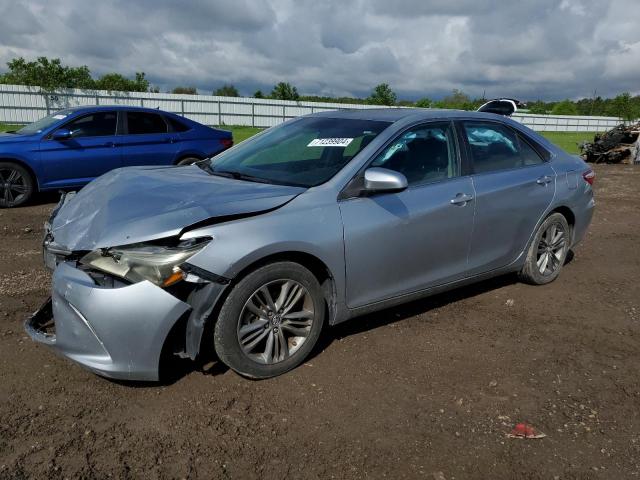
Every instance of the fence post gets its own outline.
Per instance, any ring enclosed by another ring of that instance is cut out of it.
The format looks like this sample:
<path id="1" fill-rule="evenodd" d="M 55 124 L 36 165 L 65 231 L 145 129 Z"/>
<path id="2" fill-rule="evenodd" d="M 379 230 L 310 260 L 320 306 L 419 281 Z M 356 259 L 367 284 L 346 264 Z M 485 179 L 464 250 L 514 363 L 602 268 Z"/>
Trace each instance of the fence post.
<path id="1" fill-rule="evenodd" d="M 218 126 L 221 126 L 222 124 L 222 119 L 221 106 L 221 102 L 219 99 L 217 103 L 218 111 Z"/>
<path id="2" fill-rule="evenodd" d="M 47 116 L 50 115 L 50 98 L 48 93 L 46 93 L 44 94 L 45 98 L 45 101 L 47 113 Z"/>
<path id="3" fill-rule="evenodd" d="M 140 100 L 141 107 L 144 107 L 144 100 L 142 97 Z"/>
<path id="4" fill-rule="evenodd" d="M 185 114 L 185 104 L 184 100 L 181 100 L 181 109 L 182 115 L 184 118 Z"/>
<path id="5" fill-rule="evenodd" d="M 282 113 L 283 122 L 286 121 L 286 105 L 283 105 L 283 115 Z"/>
<path id="6" fill-rule="evenodd" d="M 255 127 L 255 103 L 252 102 L 251 105 L 251 115 L 252 127 Z"/>
<path id="7" fill-rule="evenodd" d="M 95 100 L 96 105 L 99 105 L 100 104 L 99 99 L 99 95 L 97 94 L 96 93 Z"/>

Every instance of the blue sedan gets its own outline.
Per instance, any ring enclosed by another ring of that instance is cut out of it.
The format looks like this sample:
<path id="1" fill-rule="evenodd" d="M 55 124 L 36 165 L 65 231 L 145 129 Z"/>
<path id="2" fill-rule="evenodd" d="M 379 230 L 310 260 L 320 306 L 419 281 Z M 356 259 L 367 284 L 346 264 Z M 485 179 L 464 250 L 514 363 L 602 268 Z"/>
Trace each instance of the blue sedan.
<path id="1" fill-rule="evenodd" d="M 100 175 L 119 167 L 145 165 L 185 165 L 213 156 L 233 145 L 232 132 L 210 128 L 177 115 L 152 109 L 117 106 L 94 106 L 66 109 L 55 113 L 13 132 L 0 134 L 0 207 L 14 207 L 24 204 L 38 191 L 65 189 L 75 189 L 81 187 Z"/>

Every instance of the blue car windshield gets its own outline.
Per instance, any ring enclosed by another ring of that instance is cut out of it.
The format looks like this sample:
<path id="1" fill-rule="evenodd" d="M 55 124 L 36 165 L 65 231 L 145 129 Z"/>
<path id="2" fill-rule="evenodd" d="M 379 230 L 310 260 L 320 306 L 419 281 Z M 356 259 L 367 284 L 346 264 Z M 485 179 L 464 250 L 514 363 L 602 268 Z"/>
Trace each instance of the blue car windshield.
<path id="1" fill-rule="evenodd" d="M 72 110 L 61 110 L 45 117 L 18 130 L 15 133 L 23 135 L 29 135 L 41 133 L 41 132 L 54 124 L 63 120 L 72 113 Z"/>
<path id="2" fill-rule="evenodd" d="M 381 132 L 391 124 L 389 122 L 340 118 L 306 117 L 272 128 L 257 136 L 244 142 L 212 159 L 202 167 L 212 174 L 260 182 L 307 187 L 318 185 L 328 181 Z"/>

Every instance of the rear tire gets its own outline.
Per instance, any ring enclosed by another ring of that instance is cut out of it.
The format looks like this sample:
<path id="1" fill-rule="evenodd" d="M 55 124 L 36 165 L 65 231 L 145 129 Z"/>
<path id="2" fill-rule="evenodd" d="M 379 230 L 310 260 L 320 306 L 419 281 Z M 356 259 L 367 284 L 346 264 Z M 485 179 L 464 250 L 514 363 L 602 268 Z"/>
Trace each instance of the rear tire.
<path id="1" fill-rule="evenodd" d="M 325 300 L 319 283 L 311 272 L 297 263 L 289 262 L 277 262 L 262 267 L 250 273 L 235 285 L 221 308 L 214 330 L 214 346 L 219 359 L 236 372 L 247 377 L 261 379 L 280 375 L 294 368 L 304 361 L 315 345 L 322 329 L 325 315 Z"/>
<path id="2" fill-rule="evenodd" d="M 0 162 L 0 208 L 9 208 L 21 206 L 27 202 L 32 196 L 35 190 L 34 182 L 29 171 L 17 163 L 7 162 Z"/>
<path id="3" fill-rule="evenodd" d="M 184 166 L 191 165 L 201 160 L 200 158 L 192 157 L 188 157 L 180 160 L 177 164 L 179 166 Z"/>
<path id="4" fill-rule="evenodd" d="M 539 227 L 535 234 L 528 250 L 525 264 L 519 274 L 522 281 L 536 285 L 548 284 L 557 278 L 565 262 L 570 247 L 571 229 L 566 219 L 561 213 L 553 213 L 546 218 Z"/>

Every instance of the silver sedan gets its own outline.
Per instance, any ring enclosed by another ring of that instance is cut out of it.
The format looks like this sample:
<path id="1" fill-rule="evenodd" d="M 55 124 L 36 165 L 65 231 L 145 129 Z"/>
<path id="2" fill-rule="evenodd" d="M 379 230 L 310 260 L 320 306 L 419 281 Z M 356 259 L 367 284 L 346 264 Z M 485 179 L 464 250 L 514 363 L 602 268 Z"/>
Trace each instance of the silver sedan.
<path id="1" fill-rule="evenodd" d="M 321 113 L 299 118 L 270 129 L 212 159 L 186 167 L 138 167 L 115 170 L 94 181 L 78 193 L 65 195 L 49 220 L 44 245 L 45 262 L 53 271 L 52 298 L 25 323 L 30 336 L 100 375 L 119 379 L 158 380 L 160 358 L 166 352 L 193 359 L 212 348 L 223 363 L 246 377 L 265 378 L 281 374 L 300 364 L 310 354 L 325 324 L 334 325 L 366 313 L 509 272 L 518 272 L 523 281 L 540 286 L 558 277 L 568 253 L 585 235 L 593 213 L 592 172 L 581 159 L 569 155 L 532 131 L 507 118 L 489 113 L 401 109 L 375 109 Z"/>

